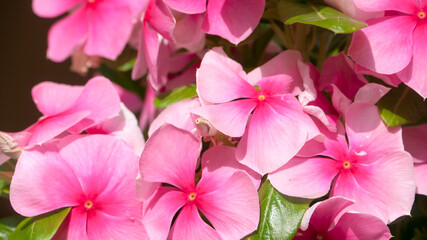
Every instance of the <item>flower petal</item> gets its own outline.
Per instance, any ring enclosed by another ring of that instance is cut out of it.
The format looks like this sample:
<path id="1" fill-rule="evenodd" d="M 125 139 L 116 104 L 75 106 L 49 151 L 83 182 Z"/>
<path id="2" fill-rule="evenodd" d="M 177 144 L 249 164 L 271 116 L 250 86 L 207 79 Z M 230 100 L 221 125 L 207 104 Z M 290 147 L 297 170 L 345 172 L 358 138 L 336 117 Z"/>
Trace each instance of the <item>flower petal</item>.
<path id="1" fill-rule="evenodd" d="M 256 101 L 251 99 L 243 99 L 225 103 L 213 105 L 202 106 L 198 108 L 194 108 L 191 112 L 201 116 L 207 119 L 215 128 L 229 136 L 234 137 L 238 137 L 242 136 L 245 130 L 249 116 L 252 111 L 257 105 Z"/>
<path id="2" fill-rule="evenodd" d="M 106 4 L 109 2 L 101 2 L 95 6 L 97 7 L 87 10 L 90 17 L 90 23 L 89 21 L 87 40 L 84 47 L 84 52 L 89 55 L 98 55 L 113 60 L 117 58 L 123 50 L 130 36 L 132 29 L 132 22 L 133 20 L 131 8 L 127 6 L 121 6 L 117 4 Z"/>
<path id="3" fill-rule="evenodd" d="M 91 111 L 80 111 L 74 112 L 66 111 L 64 113 L 52 116 L 49 116 L 40 120 L 35 124 L 25 130 L 31 134 L 26 140 L 25 146 L 31 146 L 35 144 L 40 144 L 45 142 L 59 135 L 68 129 L 74 126 L 83 120 L 90 115 Z"/>
<path id="4" fill-rule="evenodd" d="M 413 51 L 412 47 L 413 41 L 413 32 L 417 22 L 413 16 L 393 16 L 374 20 L 368 21 L 369 27 L 360 30 L 354 33 L 353 38 L 348 53 L 350 57 L 360 65 L 378 73 L 387 74 L 392 74 L 400 71 L 407 67 L 411 60 Z"/>
<path id="5" fill-rule="evenodd" d="M 168 123 L 173 125 L 176 127 L 190 131 L 194 129 L 195 127 L 194 121 L 192 120 L 190 110 L 201 105 L 198 99 L 186 99 L 188 100 L 183 100 L 169 106 L 160 113 L 154 120 L 151 124 L 148 132 L 148 136 L 150 136 L 159 128 L 165 123 Z"/>
<path id="6" fill-rule="evenodd" d="M 82 43 L 86 37 L 88 25 L 87 10 L 83 7 L 81 7 L 68 16 L 55 23 L 50 29 L 48 35 L 48 42 L 47 57 L 53 61 L 57 62 L 61 62 L 70 56 L 71 52 L 73 52 L 77 45 Z"/>
<path id="7" fill-rule="evenodd" d="M 81 0 L 66 0 L 62 1 L 50 0 L 33 0 L 32 3 L 32 7 L 35 14 L 41 17 L 56 17 L 66 12 L 79 3 L 83 3 L 85 1 Z"/>
<path id="8" fill-rule="evenodd" d="M 287 163 L 277 170 L 269 174 L 268 177 L 271 183 L 277 190 L 286 195 L 304 198 L 309 198 L 314 199 L 325 195 L 329 192 L 332 181 L 339 171 L 336 167 L 337 163 L 335 160 L 328 158 L 320 158 L 316 157 L 310 158 L 306 158 L 294 157 Z"/>
<path id="9" fill-rule="evenodd" d="M 202 13 L 206 11 L 206 0 L 164 0 L 164 2 L 170 6 L 172 8 L 177 11 L 189 14 Z"/>
<path id="10" fill-rule="evenodd" d="M 15 211 L 24 216 L 36 216 L 62 207 L 75 206 L 79 204 L 78 199 L 82 193 L 82 189 L 77 176 L 73 170 L 62 158 L 56 151 L 56 147 L 52 144 L 48 144 L 41 146 L 37 146 L 22 153 L 17 164 L 15 172 L 11 182 L 10 193 L 10 197 L 11 203 Z"/>
<path id="11" fill-rule="evenodd" d="M 344 212 L 347 207 L 352 205 L 355 201 L 341 197 L 332 197 L 328 199 L 317 203 L 312 206 L 306 211 L 302 220 L 300 228 L 304 231 L 311 227 L 315 228 L 319 232 L 327 232 L 335 223 L 334 221 L 342 214 L 340 213 Z"/>
<path id="12" fill-rule="evenodd" d="M 170 10 L 165 3 L 161 0 L 155 0 L 150 2 L 151 4 L 147 12 L 145 13 L 144 24 L 149 23 L 152 28 L 158 33 L 170 41 L 172 41 L 171 35 L 173 30 L 175 26 L 175 20 Z"/>
<path id="13" fill-rule="evenodd" d="M 408 66 L 402 71 L 397 74 L 401 81 L 413 89 L 425 99 L 427 98 L 427 84 L 424 82 L 427 78 L 427 74 L 425 70 L 427 67 L 427 62 L 425 61 L 425 57 L 427 53 L 427 48 L 425 45 L 424 39 L 426 39 L 427 35 L 427 23 L 419 23 L 415 29 L 413 37 L 413 53 L 412 60 Z"/>
<path id="14" fill-rule="evenodd" d="M 54 115 L 62 112 L 72 107 L 80 96 L 83 90 L 83 86 L 74 86 L 63 84 L 56 83 L 52 82 L 43 82 L 38 84 L 32 88 L 32 95 L 33 99 L 39 111 L 44 115 Z"/>
<path id="15" fill-rule="evenodd" d="M 143 240 L 149 239 L 144 227 L 140 221 L 140 219 L 132 219 L 120 216 L 112 216 L 101 211 L 94 210 L 89 212 L 88 213 L 86 231 L 89 239 L 127 239 L 132 240 L 145 239 Z"/>
<path id="16" fill-rule="evenodd" d="M 326 239 L 370 239 L 387 240 L 391 238 L 392 236 L 388 227 L 379 219 L 373 216 L 366 214 L 354 213 L 348 213 L 343 214 L 334 228 L 329 232 L 325 236 Z"/>
<path id="17" fill-rule="evenodd" d="M 360 102 L 356 102 L 350 106 L 345 116 L 346 128 L 350 149 L 350 153 L 353 154 L 358 155 L 358 159 L 364 163 L 374 162 L 386 155 L 391 151 L 404 151 L 400 127 L 387 128 L 383 121 L 381 119 L 376 106 L 371 104 Z"/>
<path id="18" fill-rule="evenodd" d="M 416 164 L 414 165 L 414 169 L 415 179 L 417 187 L 416 188 L 416 193 L 420 194 L 427 195 L 427 164 L 425 163 L 421 163 L 423 164 Z"/>
<path id="19" fill-rule="evenodd" d="M 66 144 L 60 150 L 60 154 L 76 175 L 81 185 L 86 196 L 96 196 L 93 201 L 102 206 L 102 211 L 111 215 L 138 216 L 139 204 L 135 198 L 135 180 L 138 171 L 137 167 L 138 157 L 126 143 L 114 137 L 106 135 L 88 135 L 81 137 L 71 136 L 62 140 Z"/>
<path id="20" fill-rule="evenodd" d="M 356 200 L 356 203 L 351 208 L 351 210 L 376 216 L 384 222 L 388 224 L 397 218 L 404 215 L 409 215 L 415 196 L 415 184 L 412 158 L 407 152 L 401 151 L 396 152 L 392 152 L 380 158 L 374 164 L 357 164 L 352 172 L 346 171 L 342 171 L 337 178 L 332 189 L 331 196 L 341 196 Z"/>
<path id="21" fill-rule="evenodd" d="M 256 230 L 259 220 L 260 211 L 258 195 L 256 189 L 251 183 L 252 181 L 246 173 L 242 172 L 236 172 L 230 176 L 227 172 L 221 171 L 214 171 L 207 174 L 203 175 L 197 187 L 197 192 L 203 192 L 196 197 L 197 205 L 200 210 L 212 224 L 222 239 L 240 239 Z"/>
<path id="22" fill-rule="evenodd" d="M 399 11 L 411 14 L 414 10 L 418 8 L 418 4 L 417 1 L 411 0 L 383 0 L 379 1 L 361 0 L 353 0 L 355 5 L 362 10 L 369 12 L 377 11 L 392 10 Z"/>
<path id="23" fill-rule="evenodd" d="M 196 168 L 197 160 L 200 154 L 201 146 L 201 142 L 189 132 L 175 127 L 169 124 L 165 124 L 156 131 L 147 141 L 143 152 L 140 159 L 140 171 L 141 175 L 145 181 L 154 182 L 161 182 L 170 184 L 185 191 L 194 189 L 195 185 L 194 178 Z"/>
<path id="24" fill-rule="evenodd" d="M 280 79 L 283 85 L 280 90 L 276 88 L 276 91 L 280 91 L 283 93 L 288 93 L 294 95 L 298 95 L 303 89 L 303 81 L 298 65 L 299 62 L 303 63 L 301 55 L 298 51 L 292 50 L 287 50 L 282 52 L 278 55 L 270 60 L 266 63 L 248 73 L 248 80 L 251 85 L 257 85 L 260 80 L 264 78 L 274 76 L 279 79 Z"/>
<path id="25" fill-rule="evenodd" d="M 185 193 L 181 191 L 174 188 L 168 187 L 161 187 L 148 204 L 146 213 L 143 218 L 143 223 L 146 228 L 148 234 L 151 239 L 166 239 L 169 233 L 170 227 L 172 223 L 173 218 L 179 209 L 186 204 L 187 197 Z"/>
<path id="26" fill-rule="evenodd" d="M 70 109 L 71 112 L 90 111 L 90 115 L 85 119 L 74 126 L 68 130 L 74 133 L 79 133 L 88 127 L 105 120 L 111 117 L 116 116 L 119 114 L 121 107 L 120 102 L 120 98 L 117 92 L 114 87 L 108 79 L 104 77 L 98 76 L 90 79 L 83 89 L 82 93 L 72 109 Z"/>
<path id="27" fill-rule="evenodd" d="M 53 238 L 53 240 L 72 239 L 89 240 L 86 230 L 87 222 L 87 214 L 86 210 L 80 207 L 72 208 L 70 212 L 66 218 L 60 226 Z"/>
<path id="28" fill-rule="evenodd" d="M 223 50 L 219 48 L 213 50 L 206 53 L 203 59 L 200 67 L 197 73 L 197 91 L 200 98 L 211 103 L 221 103 L 240 98 L 249 98 L 258 95 L 258 91 L 245 80 L 246 74 L 243 70 L 242 66 L 238 64 L 238 63 L 227 57 Z"/>
<path id="29" fill-rule="evenodd" d="M 293 157 L 294 157 L 308 139 L 308 131 L 318 131 L 315 125 L 312 121 L 309 116 L 304 113 L 300 104 L 295 97 L 287 94 L 282 97 L 271 97 L 266 99 L 267 101 L 258 105 L 255 109 L 253 113 L 246 132 L 244 134 L 237 148 L 236 157 L 242 163 L 246 165 L 262 175 L 275 170 L 282 166 Z"/>
<path id="30" fill-rule="evenodd" d="M 253 31 L 258 24 L 264 11 L 265 4 L 265 0 L 217 0 L 208 2 L 207 10 L 204 22 L 202 28 L 208 33 L 218 35 L 228 40 L 232 43 L 236 45 L 248 37 Z"/>
<path id="31" fill-rule="evenodd" d="M 230 177 L 237 171 L 243 171 L 247 173 L 250 177 L 256 189 L 259 187 L 261 179 L 261 175 L 244 165 L 238 162 L 235 157 L 235 148 L 223 145 L 220 145 L 209 149 L 203 154 L 202 159 L 202 167 L 203 171 L 202 176 L 206 175 L 215 171 L 221 171 L 223 177 L 226 178 Z"/>
<path id="32" fill-rule="evenodd" d="M 189 239 L 196 239 L 217 240 L 221 239 L 220 235 L 216 231 L 203 221 L 198 212 L 197 208 L 195 204 L 188 204 L 183 207 L 176 220 L 171 230 L 170 239 L 174 240 Z"/>
<path id="33" fill-rule="evenodd" d="M 409 152 L 412 156 L 414 160 L 414 163 L 422 163 L 427 162 L 427 149 L 423 147 L 420 147 L 420 145 L 426 146 L 427 142 L 427 138 L 426 140 L 427 132 L 427 124 L 422 124 L 424 125 L 405 127 L 402 130 L 402 134 L 405 151 Z"/>

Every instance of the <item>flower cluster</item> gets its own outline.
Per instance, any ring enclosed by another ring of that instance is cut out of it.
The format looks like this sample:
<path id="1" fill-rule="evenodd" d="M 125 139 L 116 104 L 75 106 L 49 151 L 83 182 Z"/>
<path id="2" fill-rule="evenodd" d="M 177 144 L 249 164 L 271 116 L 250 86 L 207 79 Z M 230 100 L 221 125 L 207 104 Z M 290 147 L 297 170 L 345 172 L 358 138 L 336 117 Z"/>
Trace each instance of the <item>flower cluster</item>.
<path id="1" fill-rule="evenodd" d="M 0 164 L 13 166 L 10 176 L 10 202 L 15 211 L 25 217 L 42 217 L 64 209 L 69 211 L 64 219 L 58 220 L 58 227 L 46 228 L 52 239 L 389 239 L 392 235 L 387 225 L 404 215 L 410 215 L 416 194 L 427 195 L 427 124 L 426 120 L 427 74 L 424 40 L 427 33 L 426 0 L 369 0 L 325 1 L 343 13 L 328 7 L 287 0 L 266 1 L 261 0 L 33 0 L 33 10 L 40 17 L 63 17 L 49 30 L 47 57 L 56 63 L 72 57 L 74 69 L 86 75 L 90 67 L 99 71 L 83 87 L 44 81 L 33 87 L 32 94 L 35 105 L 42 115 L 36 122 L 21 132 L 0 132 Z M 349 22 L 326 25 L 322 13 L 325 8 Z M 342 38 L 328 33 L 354 23 L 353 34 Z M 21 224 L 10 234 L 11 239 L 26 231 L 26 224 Z M 409 115 L 399 110 L 402 102 L 409 104 Z M 118 67 L 115 61 L 120 55 L 127 63 Z M 409 91 L 414 98 L 407 101 Z M 301 10 L 290 13 L 292 7 Z"/>

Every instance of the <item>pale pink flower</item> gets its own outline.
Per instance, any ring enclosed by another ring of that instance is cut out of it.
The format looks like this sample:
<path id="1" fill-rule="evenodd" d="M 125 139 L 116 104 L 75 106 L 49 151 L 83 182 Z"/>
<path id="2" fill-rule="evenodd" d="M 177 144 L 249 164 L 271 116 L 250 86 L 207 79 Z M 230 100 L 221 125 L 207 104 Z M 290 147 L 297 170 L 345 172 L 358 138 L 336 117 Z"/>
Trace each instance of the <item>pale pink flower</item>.
<path id="1" fill-rule="evenodd" d="M 161 186 L 157 191 L 154 197 L 149 202 L 143 217 L 143 221 L 150 239 L 239 239 L 256 230 L 260 212 L 257 191 L 253 183 L 259 184 L 260 176 L 250 177 L 244 170 L 242 165 L 237 162 L 234 156 L 234 148 L 222 146 L 217 148 L 213 148 L 204 153 L 201 161 L 202 168 L 201 179 L 195 184 L 195 173 L 201 148 L 201 142 L 189 132 L 167 124 L 157 130 L 148 140 L 140 160 L 140 170 L 141 176 L 146 182 L 165 183 L 169 186 Z M 206 217 L 213 227 L 204 222 L 198 211 Z M 172 227 L 172 219 L 177 215 Z"/>
<path id="2" fill-rule="evenodd" d="M 90 56 L 101 56 L 109 59 L 113 59 L 117 58 L 124 48 L 132 31 L 133 19 L 142 7 L 142 0 L 64 0 L 60 1 L 52 0 L 33 0 L 33 10 L 38 16 L 45 17 L 57 17 L 72 9 L 72 13 L 67 16 L 53 25 L 48 34 L 48 45 L 47 56 L 52 60 L 58 62 L 63 61 L 70 56 L 73 51 L 82 48 L 84 53 Z"/>
<path id="3" fill-rule="evenodd" d="M 122 141 L 110 136 L 102 135 L 96 135 L 78 136 L 74 135 L 25 150 L 18 161 L 10 189 L 10 200 L 15 211 L 24 216 L 35 216 L 65 207 L 71 207 L 71 211 L 60 227 L 54 238 L 62 239 L 147 239 L 145 231 L 141 222 L 142 205 L 135 197 L 135 180 L 138 170 L 138 156 Z"/>
<path id="4" fill-rule="evenodd" d="M 242 137 L 237 147 L 236 154 L 237 159 L 257 172 L 263 174 L 273 171 L 282 166 L 298 152 L 306 141 L 314 137 L 318 134 L 317 128 L 308 115 L 303 112 L 302 106 L 295 96 L 302 92 L 304 83 L 299 72 L 297 55 L 295 51 L 285 51 L 259 68 L 254 70 L 247 75 L 239 64 L 228 58 L 220 48 L 207 53 L 203 59 L 197 77 L 197 90 L 202 103 L 209 104 L 193 110 L 194 113 L 205 118 L 218 130 L 231 137 Z"/>
<path id="5" fill-rule="evenodd" d="M 417 187 L 416 193 L 420 194 L 427 195 L 427 148 L 424 146 L 427 146 L 427 124 L 422 124 L 424 125 L 405 127 L 402 130 L 403 142 L 406 150 L 411 154 L 414 160 L 414 165 L 415 179 Z"/>
<path id="6" fill-rule="evenodd" d="M 170 7 L 178 11 L 189 14 L 201 13 L 206 12 L 205 17 L 203 21 L 202 28 L 206 33 L 210 34 L 219 35 L 234 44 L 238 44 L 249 36 L 257 26 L 263 14 L 265 5 L 265 0 L 209 0 L 207 3 L 207 0 L 164 0 Z"/>
<path id="7" fill-rule="evenodd" d="M 155 118 L 151 124 L 148 132 L 148 136 L 150 136 L 158 129 L 164 124 L 167 123 L 175 126 L 175 127 L 183 129 L 192 132 L 195 128 L 195 123 L 191 113 L 192 109 L 200 106 L 200 102 L 198 98 L 194 99 L 186 99 L 171 105 L 165 109 Z"/>
<path id="8" fill-rule="evenodd" d="M 355 5 L 354 0 L 325 0 L 325 3 L 337 9 L 347 15 L 351 17 L 362 21 L 376 17 L 380 17 L 384 16 L 384 12 L 383 11 L 375 12 L 367 12 L 360 9 Z"/>
<path id="9" fill-rule="evenodd" d="M 132 79 L 137 79 L 146 74 L 148 69 L 149 73 L 148 77 L 148 81 L 156 91 L 167 83 L 167 74 L 169 59 L 169 49 L 166 40 L 173 42 L 172 36 L 171 36 L 175 25 L 175 21 L 169 8 L 163 2 L 163 0 L 148 0 L 139 31 L 138 55 L 132 73 Z"/>
<path id="10" fill-rule="evenodd" d="M 293 239 L 297 240 L 324 239 L 328 239 L 365 240 L 387 240 L 391 238 L 391 233 L 387 226 L 379 219 L 371 215 L 352 212 L 348 212 L 348 207 L 354 204 L 354 201 L 340 197 L 334 197 L 315 204 L 307 210 L 304 216 L 299 230 Z"/>
<path id="11" fill-rule="evenodd" d="M 33 99 L 38 109 L 43 115 L 37 122 L 25 130 L 19 133 L 9 134 L 16 139 L 20 147 L 28 147 L 36 144 L 40 144 L 56 137 L 64 132 L 77 134 L 90 127 L 107 119 L 118 115 L 120 110 L 120 99 L 116 91 L 110 81 L 103 77 L 94 77 L 88 81 L 85 86 L 74 86 L 50 82 L 43 82 L 33 87 L 32 92 Z"/>
<path id="12" fill-rule="evenodd" d="M 427 88 L 425 82 L 427 78 L 427 62 L 424 60 L 427 53 L 427 48 L 424 41 L 427 35 L 427 22 L 425 10 L 427 6 L 425 1 L 409 0 L 380 0 L 376 1 L 366 0 L 353 0 L 357 7 L 367 12 L 378 11 L 386 11 L 384 17 L 372 19 L 367 21 L 369 26 L 354 33 L 348 54 L 357 63 L 373 71 L 383 74 L 390 74 L 397 73 L 397 76 L 407 85 L 420 94 L 423 98 L 427 98 Z"/>
<path id="13" fill-rule="evenodd" d="M 130 146 L 139 157 L 145 145 L 145 141 L 137 119 L 133 113 L 122 103 L 121 106 L 121 110 L 118 115 L 119 116 L 112 117 L 85 130 L 90 134 L 101 134 L 110 135 L 123 140 Z"/>
<path id="14" fill-rule="evenodd" d="M 312 150 L 311 156 L 293 158 L 285 165 L 268 176 L 273 186 L 286 195 L 308 198 L 316 198 L 327 194 L 332 186 L 330 196 L 341 196 L 355 200 L 355 204 L 350 208 L 356 211 L 373 215 L 388 223 L 403 215 L 409 215 L 415 195 L 415 185 L 412 158 L 408 153 L 404 151 L 400 127 L 387 128 L 380 117 L 376 106 L 365 102 L 356 102 L 351 105 L 344 116 L 346 134 L 348 138 L 348 145 L 343 130 L 333 133 L 321 129 L 326 138 L 322 148 L 317 145 L 305 146 Z"/>

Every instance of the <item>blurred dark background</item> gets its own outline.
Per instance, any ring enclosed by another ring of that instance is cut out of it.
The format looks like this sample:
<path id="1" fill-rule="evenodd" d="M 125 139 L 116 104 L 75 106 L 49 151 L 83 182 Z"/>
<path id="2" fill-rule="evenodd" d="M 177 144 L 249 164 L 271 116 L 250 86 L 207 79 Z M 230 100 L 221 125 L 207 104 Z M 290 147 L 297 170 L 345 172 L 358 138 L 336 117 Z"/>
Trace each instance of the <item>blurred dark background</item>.
<path id="1" fill-rule="evenodd" d="M 53 23 L 59 19 L 46 19 L 38 17 L 33 13 L 30 0 L 20 1 L 15 1 L 0 1 L 0 131 L 12 132 L 21 131 L 36 121 L 41 115 L 37 110 L 32 100 L 31 93 L 31 88 L 36 84 L 43 81 L 48 81 L 61 82 L 71 84 L 83 84 L 87 79 L 69 71 L 70 60 L 60 63 L 55 63 L 50 61 L 46 58 L 47 42 L 47 34 L 50 27 Z M 8 199 L 0 198 L 0 218 L 9 215 L 13 213 L 8 203 Z"/>

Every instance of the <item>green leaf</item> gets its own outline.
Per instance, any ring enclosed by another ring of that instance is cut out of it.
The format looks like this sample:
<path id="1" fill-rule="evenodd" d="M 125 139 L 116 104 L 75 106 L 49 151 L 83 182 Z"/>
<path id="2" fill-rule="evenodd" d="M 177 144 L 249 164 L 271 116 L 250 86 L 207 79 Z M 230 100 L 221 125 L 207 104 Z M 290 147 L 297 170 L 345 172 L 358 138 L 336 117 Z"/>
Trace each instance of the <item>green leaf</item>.
<path id="1" fill-rule="evenodd" d="M 266 239 L 270 240 L 283 239 L 292 239 L 296 232 L 299 226 L 303 216 L 311 200 L 288 197 L 280 193 L 272 186 L 267 179 L 260 188 L 259 193 L 261 208 L 261 213 L 260 222 L 256 234 L 250 237 L 251 240 Z"/>
<path id="2" fill-rule="evenodd" d="M 324 5 L 316 4 L 304 4 L 300 3 L 290 0 L 283 0 L 278 2 L 278 14 L 282 21 L 287 24 L 301 23 L 313 25 L 327 29 L 336 33 L 351 33 L 367 26 L 365 22 L 354 19 L 334 9 Z"/>
<path id="3" fill-rule="evenodd" d="M 193 84 L 173 89 L 169 95 L 162 99 L 156 97 L 153 102 L 156 108 L 165 108 L 173 104 L 182 100 L 187 99 L 193 98 L 197 96 L 196 87 L 197 86 Z"/>
<path id="4" fill-rule="evenodd" d="M 392 127 L 404 124 L 414 123 L 421 119 L 422 117 L 427 115 L 427 102 L 423 98 L 410 88 L 403 84 L 399 84 L 398 88 L 394 88 L 389 91 L 377 104 L 381 117 L 387 125 L 387 126 Z"/>
<path id="5" fill-rule="evenodd" d="M 126 72 L 132 70 L 135 64 L 136 60 L 136 58 L 132 58 L 131 60 L 118 67 L 118 70 L 124 72 Z"/>
<path id="6" fill-rule="evenodd" d="M 4 225 L 0 223 L 0 240 L 5 240 L 9 239 L 9 235 L 13 232 L 14 228 L 10 227 L 11 226 Z"/>
<path id="7" fill-rule="evenodd" d="M 66 208 L 64 209 L 60 209 L 47 213 L 34 217 L 27 218 L 18 225 L 15 231 L 12 232 L 9 237 L 9 240 L 23 240 L 21 239 L 30 240 L 47 240 L 52 238 L 72 208 Z"/>

